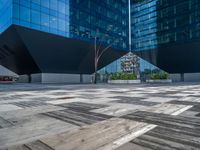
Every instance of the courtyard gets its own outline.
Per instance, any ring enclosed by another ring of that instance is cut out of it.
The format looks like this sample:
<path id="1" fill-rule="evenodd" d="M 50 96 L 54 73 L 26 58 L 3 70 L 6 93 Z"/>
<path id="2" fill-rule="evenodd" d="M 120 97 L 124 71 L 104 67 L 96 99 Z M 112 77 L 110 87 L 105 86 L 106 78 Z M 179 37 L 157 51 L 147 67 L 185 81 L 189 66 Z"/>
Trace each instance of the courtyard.
<path id="1" fill-rule="evenodd" d="M 98 85 L 71 85 L 41 84 L 24 84 L 0 85 L 0 149 L 15 150 L 80 150 L 110 150 L 114 149 L 119 150 L 195 150 L 200 149 L 200 84 L 184 83 L 176 83 L 171 84 L 160 85 L 156 84 L 122 85 L 96 84 Z"/>

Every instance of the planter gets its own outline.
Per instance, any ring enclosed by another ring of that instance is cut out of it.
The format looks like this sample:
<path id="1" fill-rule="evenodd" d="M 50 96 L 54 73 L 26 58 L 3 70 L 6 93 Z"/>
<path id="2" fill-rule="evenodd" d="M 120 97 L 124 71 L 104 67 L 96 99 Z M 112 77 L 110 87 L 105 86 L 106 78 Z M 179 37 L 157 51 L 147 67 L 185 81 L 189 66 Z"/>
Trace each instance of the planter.
<path id="1" fill-rule="evenodd" d="M 0 84 L 11 84 L 17 82 L 15 81 L 0 81 Z"/>
<path id="2" fill-rule="evenodd" d="M 159 80 L 146 80 L 147 83 L 172 83 L 172 80 L 170 79 L 159 79 L 161 80 L 157 79 Z"/>
<path id="3" fill-rule="evenodd" d="M 138 84 L 142 82 L 139 80 L 108 80 L 108 83 L 113 84 Z"/>

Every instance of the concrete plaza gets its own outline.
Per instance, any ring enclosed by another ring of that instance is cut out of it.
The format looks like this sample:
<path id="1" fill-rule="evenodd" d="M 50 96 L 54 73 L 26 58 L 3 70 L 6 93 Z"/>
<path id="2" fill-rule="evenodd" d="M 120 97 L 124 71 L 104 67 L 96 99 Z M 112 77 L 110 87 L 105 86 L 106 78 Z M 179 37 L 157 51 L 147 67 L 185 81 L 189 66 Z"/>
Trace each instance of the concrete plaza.
<path id="1" fill-rule="evenodd" d="M 179 84 L 151 85 L 142 84 L 140 85 L 111 85 L 107 84 L 89 85 L 61 85 L 25 84 L 0 85 L 0 149 L 17 150 L 86 150 L 110 150 L 114 149 L 121 150 L 195 150 L 200 149 L 200 84 L 184 83 Z"/>

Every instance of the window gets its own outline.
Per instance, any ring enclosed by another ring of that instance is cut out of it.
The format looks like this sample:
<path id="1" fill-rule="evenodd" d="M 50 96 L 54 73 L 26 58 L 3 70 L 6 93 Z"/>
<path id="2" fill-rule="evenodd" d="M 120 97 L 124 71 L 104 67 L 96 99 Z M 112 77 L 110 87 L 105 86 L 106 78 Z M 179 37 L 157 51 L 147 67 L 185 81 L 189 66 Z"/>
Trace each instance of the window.
<path id="1" fill-rule="evenodd" d="M 20 19 L 24 21 L 30 22 L 30 9 L 22 6 L 20 6 Z"/>
<path id="2" fill-rule="evenodd" d="M 65 14 L 65 3 L 59 1 L 58 4 L 58 11 L 64 14 Z"/>
<path id="3" fill-rule="evenodd" d="M 40 0 L 32 0 L 32 3 L 36 3 L 36 4 L 40 5 Z M 43 0 L 41 1 L 46 1 L 44 0 Z"/>
<path id="4" fill-rule="evenodd" d="M 57 23 L 58 25 L 57 21 L 57 17 L 51 16 L 50 17 L 50 27 L 53 28 L 57 29 Z"/>
<path id="5" fill-rule="evenodd" d="M 41 14 L 41 23 L 44 27 L 45 26 L 49 27 L 49 15 L 45 14 Z"/>
<path id="6" fill-rule="evenodd" d="M 17 19 L 19 19 L 19 5 L 15 4 L 13 6 L 13 17 Z"/>
<path id="7" fill-rule="evenodd" d="M 42 0 L 41 2 L 41 6 L 48 8 L 49 8 L 49 0 Z"/>
<path id="8" fill-rule="evenodd" d="M 50 0 L 50 9 L 57 10 L 57 0 Z"/>
<path id="9" fill-rule="evenodd" d="M 65 21 L 60 19 L 59 20 L 59 24 L 58 29 L 61 31 L 65 31 Z"/>
<path id="10" fill-rule="evenodd" d="M 35 24 L 40 24 L 40 12 L 33 10 L 31 12 L 31 22 Z"/>

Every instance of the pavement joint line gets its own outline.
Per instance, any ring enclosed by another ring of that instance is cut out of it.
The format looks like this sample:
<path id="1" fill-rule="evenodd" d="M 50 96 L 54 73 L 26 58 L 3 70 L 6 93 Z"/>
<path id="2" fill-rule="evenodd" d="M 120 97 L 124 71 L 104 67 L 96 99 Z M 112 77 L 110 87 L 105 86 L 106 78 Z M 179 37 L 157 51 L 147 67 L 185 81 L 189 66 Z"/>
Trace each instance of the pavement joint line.
<path id="1" fill-rule="evenodd" d="M 119 147 L 128 142 L 129 142 L 134 139 L 140 136 L 153 129 L 157 127 L 159 125 L 150 124 L 148 125 L 142 129 L 135 132 L 132 132 L 124 136 L 125 137 L 120 138 L 114 142 L 111 148 L 111 149 L 115 149 Z"/>
<path id="2" fill-rule="evenodd" d="M 190 106 L 187 106 L 171 114 L 171 115 L 176 116 L 180 114 L 193 107 L 193 105 L 188 105 Z"/>

